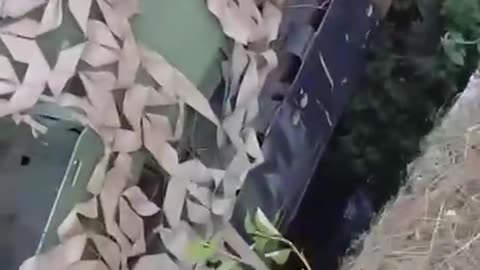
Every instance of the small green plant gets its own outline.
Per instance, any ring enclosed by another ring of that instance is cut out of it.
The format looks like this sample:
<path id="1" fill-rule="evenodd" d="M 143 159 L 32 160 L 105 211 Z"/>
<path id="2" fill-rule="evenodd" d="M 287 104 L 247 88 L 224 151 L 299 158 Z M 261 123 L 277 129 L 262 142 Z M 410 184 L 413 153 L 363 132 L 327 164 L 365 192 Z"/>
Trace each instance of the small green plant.
<path id="1" fill-rule="evenodd" d="M 214 257 L 218 253 L 221 241 L 221 239 L 218 235 L 207 241 L 197 241 L 192 243 L 188 248 L 187 252 L 189 256 L 190 261 L 201 264 L 206 264 L 208 260 Z"/>
<path id="2" fill-rule="evenodd" d="M 304 255 L 291 241 L 285 239 L 259 208 L 253 217 L 247 212 L 244 223 L 246 232 L 252 237 L 253 241 L 252 249 L 268 264 L 274 263 L 280 266 L 285 265 L 293 252 L 301 261 L 305 270 L 313 270 Z M 243 265 L 248 265 L 248 262 L 243 261 L 242 259 L 230 253 L 222 248 L 223 241 L 220 233 L 209 240 L 201 240 L 190 244 L 187 251 L 191 262 L 204 265 L 211 266 L 217 270 L 241 270 Z"/>
<path id="3" fill-rule="evenodd" d="M 455 32 L 447 32 L 442 39 L 442 46 L 446 55 L 447 55 L 452 62 L 460 66 L 463 66 L 465 62 L 466 52 L 465 45 L 475 45 L 477 44 L 472 42 L 466 43 L 463 39 L 462 34 Z"/>
<path id="4" fill-rule="evenodd" d="M 187 252 L 189 259 L 189 261 L 196 264 L 205 265 L 209 268 L 212 268 L 218 270 L 242 270 L 241 264 L 249 264 L 243 261 L 240 257 L 235 256 L 222 248 L 223 240 L 221 234 L 217 234 L 209 240 L 202 240 L 196 241 L 192 243 L 188 246 Z"/>
<path id="5" fill-rule="evenodd" d="M 308 270 L 312 269 L 304 255 L 294 244 L 294 243 L 283 237 L 268 219 L 261 209 L 257 209 L 254 217 L 247 213 L 244 224 L 245 229 L 252 238 L 254 242 L 253 246 L 255 251 L 266 260 L 270 260 L 279 265 L 283 265 L 286 263 L 292 252 L 301 260 L 304 267 Z"/>
<path id="6" fill-rule="evenodd" d="M 258 209 L 253 220 L 249 212 L 245 217 L 244 226 L 246 231 L 252 238 L 254 242 L 253 247 L 256 252 L 260 255 L 272 260 L 276 263 L 280 265 L 285 264 L 289 257 L 292 249 L 279 249 L 279 241 L 271 239 L 277 237 L 282 237 L 276 228 L 271 224 L 262 211 Z"/>
<path id="7" fill-rule="evenodd" d="M 442 39 L 442 46 L 445 53 L 452 62 L 460 66 L 465 65 L 465 59 L 469 51 L 472 52 L 467 56 L 478 58 L 478 54 L 480 51 L 480 30 L 478 26 L 480 23 L 480 2 L 473 0 L 445 0 L 442 6 L 442 13 L 446 20 L 446 32 Z"/>

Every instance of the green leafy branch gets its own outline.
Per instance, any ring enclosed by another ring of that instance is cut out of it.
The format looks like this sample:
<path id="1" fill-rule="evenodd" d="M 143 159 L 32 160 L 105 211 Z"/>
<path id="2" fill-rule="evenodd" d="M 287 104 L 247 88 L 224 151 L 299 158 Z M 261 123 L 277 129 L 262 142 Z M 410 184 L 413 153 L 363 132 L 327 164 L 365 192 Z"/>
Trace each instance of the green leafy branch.
<path id="1" fill-rule="evenodd" d="M 193 242 L 188 248 L 187 253 L 189 256 L 190 261 L 199 264 L 206 264 L 208 260 L 213 259 L 217 255 L 224 259 L 228 259 L 228 260 L 242 264 L 248 264 L 240 258 L 228 252 L 221 249 L 219 244 L 223 242 L 218 234 L 212 240 L 206 241 L 202 241 L 204 240 Z"/>
<path id="2" fill-rule="evenodd" d="M 304 255 L 294 244 L 294 243 L 284 238 L 268 219 L 260 209 L 258 209 L 253 220 L 250 214 L 248 212 L 245 218 L 244 225 L 245 229 L 249 235 L 251 235 L 254 241 L 254 247 L 255 251 L 266 258 L 272 260 L 279 265 L 283 265 L 286 263 L 292 252 L 300 259 L 306 270 L 312 270 L 312 268 Z M 279 247 L 279 244 L 283 244 L 287 246 L 286 248 Z"/>
<path id="3" fill-rule="evenodd" d="M 459 66 L 463 66 L 465 62 L 465 58 L 467 54 L 467 49 L 471 46 L 476 46 L 477 52 L 480 52 L 480 30 L 478 26 L 480 22 L 480 2 L 475 0 L 444 0 L 442 7 L 442 13 L 446 22 L 446 33 L 442 39 L 443 48 L 446 54 L 451 61 Z"/>
<path id="4" fill-rule="evenodd" d="M 268 263 L 273 262 L 278 265 L 284 265 L 288 260 L 292 252 L 301 260 L 305 270 L 313 270 L 304 255 L 292 242 L 284 238 L 259 208 L 253 219 L 248 212 L 244 222 L 245 229 L 252 238 L 254 242 L 251 248 Z M 215 269 L 220 270 L 237 270 L 242 269 L 241 265 L 251 265 L 241 258 L 230 253 L 222 248 L 223 240 L 220 234 L 213 236 L 211 240 L 202 240 L 191 243 L 188 247 L 187 253 L 192 263 L 206 265 L 213 264 Z"/>
<path id="5" fill-rule="evenodd" d="M 465 40 L 462 34 L 457 32 L 447 32 L 444 36 L 441 41 L 442 42 L 442 46 L 446 54 L 452 62 L 462 67 L 465 63 L 466 51 L 466 47 L 475 45 L 480 54 L 480 38 L 473 40 Z"/>
<path id="6" fill-rule="evenodd" d="M 263 238 L 269 240 L 277 241 L 286 244 L 288 248 L 266 253 L 264 257 L 273 259 L 277 264 L 281 265 L 285 264 L 292 251 L 295 253 L 302 262 L 306 270 L 312 270 L 312 268 L 304 255 L 294 244 L 294 243 L 282 237 L 282 236 L 269 235 L 256 231 L 252 235 L 257 238 Z"/>

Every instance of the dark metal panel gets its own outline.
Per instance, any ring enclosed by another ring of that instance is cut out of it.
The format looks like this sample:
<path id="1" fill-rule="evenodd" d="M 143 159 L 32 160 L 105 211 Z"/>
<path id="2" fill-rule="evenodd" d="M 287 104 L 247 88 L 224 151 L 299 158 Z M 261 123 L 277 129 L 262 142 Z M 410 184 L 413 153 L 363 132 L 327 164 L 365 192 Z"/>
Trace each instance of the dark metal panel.
<path id="1" fill-rule="evenodd" d="M 365 65 L 366 47 L 370 29 L 376 24 L 376 20 L 370 11 L 371 5 L 368 0 L 332 0 L 322 23 L 311 39 L 296 77 L 288 91 L 286 98 L 278 107 L 268 126 L 262 148 L 266 159 L 264 164 L 251 171 L 242 190 L 234 215 L 234 224 L 242 231 L 243 218 L 247 210 L 253 212 L 259 206 L 272 220 L 279 211 L 283 212 L 282 231 L 286 229 L 295 216 L 319 160 L 327 144 L 332 131 L 349 101 L 352 92 L 358 88 L 360 77 Z M 291 29 L 298 29 L 298 24 Z"/>

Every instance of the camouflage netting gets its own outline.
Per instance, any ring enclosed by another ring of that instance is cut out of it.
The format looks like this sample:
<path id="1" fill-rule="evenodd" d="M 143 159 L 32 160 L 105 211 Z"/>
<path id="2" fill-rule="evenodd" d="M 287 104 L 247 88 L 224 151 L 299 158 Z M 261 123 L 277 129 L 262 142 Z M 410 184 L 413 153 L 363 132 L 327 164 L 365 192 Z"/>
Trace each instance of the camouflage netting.
<path id="1" fill-rule="evenodd" d="M 480 172 L 477 168 L 480 164 L 480 124 L 480 76 L 477 72 L 472 77 L 466 89 L 443 120 L 425 140 L 424 154 L 411 164 L 407 185 L 379 218 L 369 234 L 365 236 L 362 250 L 357 258 L 350 258 L 345 261 L 342 270 L 401 270 L 405 269 L 426 270 L 454 270 L 480 269 L 480 187 Z"/>
<path id="2" fill-rule="evenodd" d="M 281 15 L 281 0 L 264 1 L 244 0 L 240 1 L 208 0 L 205 7 L 217 18 L 226 36 L 230 38 L 234 48 L 229 63 L 225 63 L 225 80 L 229 82 L 225 90 L 225 104 L 220 115 L 214 112 L 208 100 L 185 75 L 158 53 L 138 43 L 130 22 L 140 13 L 138 0 L 0 0 L 0 117 L 11 117 L 18 123 L 23 122 L 31 126 L 35 136 L 48 131 L 30 115 L 31 108 L 42 103 L 69 108 L 79 121 L 96 132 L 104 144 L 104 155 L 92 173 L 87 188 L 91 198 L 75 207 L 57 229 L 60 245 L 26 260 L 19 268 L 23 270 L 56 270 L 79 269 L 83 270 L 170 269 L 205 269 L 207 266 L 192 263 L 187 253 L 189 244 L 215 238 L 221 254 L 230 254 L 223 248 L 228 244 L 245 263 L 257 269 L 268 269 L 265 265 L 241 238 L 229 222 L 237 196 L 249 170 L 262 163 L 263 155 L 251 123 L 259 111 L 257 98 L 268 74 L 277 64 L 277 56 L 269 44 L 277 38 Z M 196 157 L 182 158 L 177 144 L 185 132 L 187 111 L 192 110 L 207 123 L 202 128 L 210 128 L 218 135 L 209 137 L 211 143 L 228 157 L 213 166 Z M 132 174 L 135 153 L 150 154 L 166 175 L 168 185 L 162 202 L 154 202 L 138 187 Z M 60 39 L 56 47 L 48 51 L 43 48 L 44 40 L 55 43 L 52 37 L 56 32 Z M 164 112 L 168 109 L 177 110 L 177 117 L 171 117 Z M 16 66 L 26 67 L 25 75 L 19 76 Z M 68 83 L 75 79 L 81 80 L 80 86 Z M 76 27 L 70 31 L 64 30 L 70 23 Z"/>

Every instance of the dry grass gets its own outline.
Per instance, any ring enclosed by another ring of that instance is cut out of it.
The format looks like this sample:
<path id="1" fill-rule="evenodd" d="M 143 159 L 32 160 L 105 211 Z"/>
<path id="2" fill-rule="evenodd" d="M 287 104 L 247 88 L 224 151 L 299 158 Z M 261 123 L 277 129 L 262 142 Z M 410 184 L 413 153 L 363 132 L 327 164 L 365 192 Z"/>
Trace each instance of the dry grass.
<path id="1" fill-rule="evenodd" d="M 426 138 L 424 154 L 410 165 L 408 184 L 394 201 L 390 204 L 369 233 L 364 238 L 363 249 L 357 258 L 346 258 L 343 270 L 480 270 L 480 105 L 480 75 L 474 74 L 467 88 L 447 115 L 434 131 Z"/>

